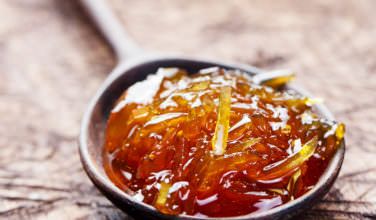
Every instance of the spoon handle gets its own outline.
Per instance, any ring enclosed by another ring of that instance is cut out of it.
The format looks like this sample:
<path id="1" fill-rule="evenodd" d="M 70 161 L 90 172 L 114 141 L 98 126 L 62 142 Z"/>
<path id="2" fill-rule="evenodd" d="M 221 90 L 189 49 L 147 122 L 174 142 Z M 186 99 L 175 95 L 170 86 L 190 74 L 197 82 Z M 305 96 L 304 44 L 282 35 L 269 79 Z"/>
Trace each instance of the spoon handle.
<path id="1" fill-rule="evenodd" d="M 125 30 L 123 26 L 120 21 L 109 7 L 105 0 L 80 0 L 82 5 L 87 11 L 98 28 L 102 33 L 114 51 L 118 59 L 118 62 L 121 62 L 128 58 L 136 55 L 142 53 L 142 49 L 138 46 L 128 34 Z"/>

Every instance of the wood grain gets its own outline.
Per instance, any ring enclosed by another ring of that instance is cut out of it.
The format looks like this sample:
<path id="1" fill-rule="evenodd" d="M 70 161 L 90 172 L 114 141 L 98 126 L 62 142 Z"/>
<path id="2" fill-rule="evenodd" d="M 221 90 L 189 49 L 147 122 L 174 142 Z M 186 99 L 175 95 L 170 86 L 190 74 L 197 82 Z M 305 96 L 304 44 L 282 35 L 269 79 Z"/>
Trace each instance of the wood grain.
<path id="1" fill-rule="evenodd" d="M 340 176 L 328 195 L 319 203 L 296 219 L 376 219 L 376 114 L 376 14 L 376 0 L 349 1 L 320 0 L 314 1 L 224 1 L 110 0 L 111 4 L 133 37 L 148 50 L 175 51 L 185 54 L 249 63 L 266 69 L 289 68 L 296 70 L 298 77 L 297 81 L 318 97 L 324 98 L 338 120 L 347 123 L 347 149 L 345 161 Z M 79 160 L 76 141 L 81 117 L 87 103 L 116 61 L 104 41 L 83 14 L 75 0 L 5 0 L 0 2 L 0 13 L 2 18 L 0 24 L 0 218 L 9 219 L 121 219 L 128 218 L 103 197 L 93 186 L 84 173 Z"/>

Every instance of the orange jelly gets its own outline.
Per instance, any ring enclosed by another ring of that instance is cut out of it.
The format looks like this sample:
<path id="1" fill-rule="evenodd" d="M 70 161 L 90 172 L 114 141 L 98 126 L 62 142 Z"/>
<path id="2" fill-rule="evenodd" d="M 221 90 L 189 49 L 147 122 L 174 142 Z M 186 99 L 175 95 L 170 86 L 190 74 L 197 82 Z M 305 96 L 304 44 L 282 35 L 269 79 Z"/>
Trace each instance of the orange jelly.
<path id="1" fill-rule="evenodd" d="M 104 165 L 107 175 L 119 188 L 128 193 L 136 200 L 152 205 L 162 213 L 174 215 L 182 214 L 198 216 L 223 217 L 244 215 L 250 213 L 268 210 L 293 200 L 307 192 L 315 185 L 343 140 L 345 125 L 320 118 L 314 111 L 312 106 L 316 100 L 308 98 L 284 88 L 283 83 L 287 80 L 279 79 L 270 80 L 263 85 L 253 83 L 252 77 L 237 70 L 228 70 L 212 67 L 190 75 L 185 70 L 174 68 L 162 68 L 145 80 L 137 83 L 126 90 L 113 108 L 108 121 L 104 150 Z"/>

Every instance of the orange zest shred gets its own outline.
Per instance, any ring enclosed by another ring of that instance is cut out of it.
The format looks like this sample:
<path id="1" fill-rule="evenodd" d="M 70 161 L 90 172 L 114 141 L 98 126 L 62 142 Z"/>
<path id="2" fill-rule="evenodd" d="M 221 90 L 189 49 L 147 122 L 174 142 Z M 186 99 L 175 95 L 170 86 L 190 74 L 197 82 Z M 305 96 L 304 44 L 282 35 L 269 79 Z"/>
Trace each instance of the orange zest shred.
<path id="1" fill-rule="evenodd" d="M 168 199 L 169 190 L 171 186 L 170 184 L 163 182 L 160 183 L 160 188 L 157 199 L 156 198 L 155 206 L 161 209 L 162 210 L 166 207 L 167 197 Z"/>
<path id="2" fill-rule="evenodd" d="M 223 155 L 226 149 L 227 145 L 228 133 L 229 129 L 230 111 L 231 105 L 230 107 L 231 101 L 231 87 L 227 86 L 221 88 L 218 108 L 218 112 L 217 121 L 213 138 L 212 139 L 212 145 L 213 151 L 215 155 Z"/>
<path id="3" fill-rule="evenodd" d="M 272 87 L 273 88 L 280 88 L 282 86 L 295 79 L 295 74 L 293 73 L 289 74 L 291 75 L 277 77 L 263 82 L 262 84 L 266 86 Z"/>
<path id="4" fill-rule="evenodd" d="M 324 102 L 324 100 L 320 98 L 306 98 L 305 100 L 305 104 L 309 106 L 316 105 L 314 104 L 319 104 Z"/>
<path id="5" fill-rule="evenodd" d="M 238 145 L 231 148 L 226 151 L 227 154 L 238 152 L 241 152 L 246 150 L 250 148 L 254 145 L 260 142 L 261 140 L 261 138 L 250 138 L 250 139 Z"/>
<path id="6" fill-rule="evenodd" d="M 199 191 L 203 191 L 206 190 L 212 186 L 217 179 L 218 178 L 212 178 L 217 176 L 222 173 L 229 171 L 233 169 L 236 169 L 237 166 L 257 161 L 261 158 L 256 155 L 248 153 L 241 153 L 233 156 L 229 155 L 225 156 L 219 156 L 215 158 L 212 157 L 206 170 L 204 174 L 198 189 Z"/>
<path id="7" fill-rule="evenodd" d="M 268 179 L 281 177 L 287 173 L 288 173 L 300 166 L 314 154 L 316 147 L 318 143 L 318 137 L 316 136 L 313 138 L 305 143 L 299 152 L 290 157 L 289 157 L 281 162 L 280 161 L 267 166 L 263 170 L 265 175 L 261 178 L 263 179 Z"/>
<path id="8" fill-rule="evenodd" d="M 336 129 L 335 134 L 338 141 L 341 141 L 344 137 L 345 132 L 346 128 L 345 130 L 345 125 L 343 123 L 339 123 Z"/>
<path id="9" fill-rule="evenodd" d="M 288 184 L 287 189 L 289 191 L 290 195 L 290 199 L 293 200 L 294 198 L 296 186 L 296 184 L 301 175 L 301 171 L 299 168 L 291 177 Z"/>
<path id="10" fill-rule="evenodd" d="M 280 195 L 284 195 L 287 194 L 286 190 L 284 189 L 275 188 L 271 188 L 269 189 L 267 190 L 269 191 Z"/>
<path id="11" fill-rule="evenodd" d="M 244 148 L 241 150 L 244 150 L 251 147 L 255 144 L 260 142 L 261 140 L 261 138 L 252 138 L 248 140 L 241 144 L 241 146 Z"/>

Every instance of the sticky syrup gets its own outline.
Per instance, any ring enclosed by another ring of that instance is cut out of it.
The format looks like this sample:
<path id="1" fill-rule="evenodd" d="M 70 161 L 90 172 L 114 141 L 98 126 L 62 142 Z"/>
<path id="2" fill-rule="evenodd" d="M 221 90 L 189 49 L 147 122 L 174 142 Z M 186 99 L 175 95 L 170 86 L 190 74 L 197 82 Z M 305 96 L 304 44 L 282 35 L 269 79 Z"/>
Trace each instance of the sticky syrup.
<path id="1" fill-rule="evenodd" d="M 310 190 L 317 182 L 343 139 L 345 125 L 322 119 L 314 113 L 312 106 L 316 100 L 299 95 L 293 91 L 280 89 L 280 79 L 272 80 L 263 85 L 254 84 L 251 77 L 239 71 L 216 68 L 205 69 L 190 76 L 185 70 L 174 68 L 160 68 L 157 73 L 127 89 L 112 110 L 108 122 L 104 147 L 104 167 L 109 178 L 121 189 L 130 194 L 137 200 L 150 204 L 163 213 L 175 215 L 182 214 L 200 216 L 220 217 L 235 216 L 268 210 L 293 200 Z"/>

